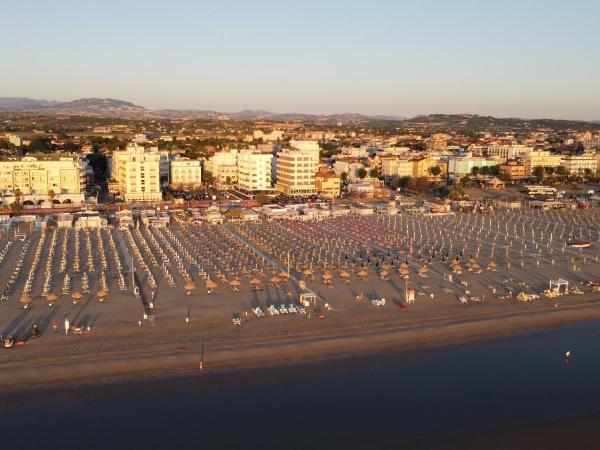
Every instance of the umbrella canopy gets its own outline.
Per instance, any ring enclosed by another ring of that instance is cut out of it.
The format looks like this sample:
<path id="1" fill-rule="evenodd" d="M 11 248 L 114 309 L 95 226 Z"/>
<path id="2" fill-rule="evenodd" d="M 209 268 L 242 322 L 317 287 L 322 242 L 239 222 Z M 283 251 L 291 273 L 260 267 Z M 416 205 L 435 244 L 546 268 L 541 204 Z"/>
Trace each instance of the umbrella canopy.
<path id="1" fill-rule="evenodd" d="M 190 281 L 184 285 L 184 289 L 190 291 L 191 291 L 196 289 L 196 285 L 194 283 Z"/>
<path id="2" fill-rule="evenodd" d="M 365 277 L 369 274 L 368 273 L 364 268 L 362 269 L 356 274 L 360 277 Z"/>
<path id="3" fill-rule="evenodd" d="M 31 303 L 32 299 L 32 297 L 31 296 L 27 294 L 23 294 L 20 299 L 20 302 L 24 304 L 28 304 Z"/>
<path id="4" fill-rule="evenodd" d="M 342 270 L 339 275 L 341 276 L 339 277 L 346 278 L 350 277 L 350 273 L 348 271 L 344 270 Z"/>
<path id="5" fill-rule="evenodd" d="M 49 294 L 47 297 L 47 301 L 50 302 L 54 302 L 58 300 L 58 296 L 54 294 Z"/>
<path id="6" fill-rule="evenodd" d="M 231 287 L 232 286 L 240 286 L 241 284 L 241 282 L 239 278 L 236 278 L 234 279 L 230 282 Z"/>
<path id="7" fill-rule="evenodd" d="M 270 279 L 270 282 L 275 284 L 278 283 L 282 281 L 280 277 L 275 276 Z"/>
<path id="8" fill-rule="evenodd" d="M 403 269 L 408 269 L 409 267 L 409 266 L 406 262 L 402 262 L 400 265 L 400 268 Z"/>
<path id="9" fill-rule="evenodd" d="M 279 272 L 278 276 L 282 278 L 288 278 L 288 276 L 287 272 L 283 271 Z"/>
<path id="10" fill-rule="evenodd" d="M 380 276 L 383 277 L 387 277 L 389 275 L 389 271 L 387 270 L 383 270 L 380 272 Z"/>
<path id="11" fill-rule="evenodd" d="M 105 289 L 100 289 L 96 294 L 96 296 L 100 298 L 104 298 L 108 296 L 108 291 L 104 290 Z"/>
<path id="12" fill-rule="evenodd" d="M 323 274 L 322 278 L 325 280 L 330 280 L 334 277 L 333 276 L 330 272 L 327 272 Z"/>
<path id="13" fill-rule="evenodd" d="M 250 284 L 255 285 L 257 285 L 261 283 L 261 281 L 257 278 L 255 277 L 250 280 Z"/>
<path id="14" fill-rule="evenodd" d="M 303 274 L 307 276 L 312 275 L 313 273 L 312 269 L 308 268 L 307 268 L 303 270 Z"/>
<path id="15" fill-rule="evenodd" d="M 71 294 L 71 297 L 76 300 L 81 300 L 79 299 L 83 298 L 83 294 L 78 291 L 76 291 Z"/>
<path id="16" fill-rule="evenodd" d="M 208 289 L 215 289 L 217 287 L 217 283 L 209 279 L 210 280 L 207 280 L 205 284 Z"/>

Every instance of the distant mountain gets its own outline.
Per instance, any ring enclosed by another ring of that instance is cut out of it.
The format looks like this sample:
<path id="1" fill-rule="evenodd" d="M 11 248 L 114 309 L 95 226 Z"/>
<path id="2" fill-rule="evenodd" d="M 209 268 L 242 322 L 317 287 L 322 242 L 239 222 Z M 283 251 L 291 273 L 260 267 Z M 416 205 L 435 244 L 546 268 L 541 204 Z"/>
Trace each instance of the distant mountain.
<path id="1" fill-rule="evenodd" d="M 572 129 L 577 130 L 589 128 L 600 129 L 600 122 L 590 122 L 570 120 L 508 118 L 499 118 L 469 114 L 430 114 L 407 119 L 402 117 L 387 115 L 375 115 L 371 116 L 353 113 L 325 114 L 283 113 L 248 109 L 237 112 L 227 113 L 210 110 L 181 110 L 175 109 L 153 110 L 123 100 L 107 98 L 85 98 L 64 102 L 31 99 L 22 97 L 0 97 L 0 111 L 17 112 L 31 112 L 48 114 L 77 115 L 134 119 L 154 118 L 183 119 L 239 120 L 246 121 L 260 120 L 302 122 L 327 125 L 333 125 L 338 123 L 349 124 L 367 124 L 386 127 L 392 126 L 430 130 L 457 130 L 468 131 L 528 129 Z"/>
<path id="2" fill-rule="evenodd" d="M 0 108 L 34 108 L 39 107 L 48 106 L 58 103 L 52 101 L 44 100 L 32 99 L 24 97 L 0 97 Z"/>
<path id="3" fill-rule="evenodd" d="M 84 98 L 66 102 L 62 102 L 42 100 L 36 100 L 25 98 L 6 98 L 0 98 L 0 110 L 11 111 L 37 112 L 51 114 L 60 114 L 83 115 L 131 118 L 138 118 L 152 115 L 150 110 L 126 101 L 108 98 Z"/>

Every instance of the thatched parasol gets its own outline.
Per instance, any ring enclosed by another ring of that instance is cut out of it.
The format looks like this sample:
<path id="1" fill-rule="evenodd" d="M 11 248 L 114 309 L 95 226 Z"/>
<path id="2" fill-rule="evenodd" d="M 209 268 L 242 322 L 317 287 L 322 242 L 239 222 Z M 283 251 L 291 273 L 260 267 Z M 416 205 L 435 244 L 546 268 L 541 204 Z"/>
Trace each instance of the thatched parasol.
<path id="1" fill-rule="evenodd" d="M 96 294 L 96 295 L 100 300 L 101 301 L 108 296 L 108 291 L 107 291 L 104 289 L 100 289 Z"/>
<path id="2" fill-rule="evenodd" d="M 209 279 L 208 279 L 205 284 L 207 289 L 214 289 L 219 285 L 213 281 Z"/>
<path id="3" fill-rule="evenodd" d="M 312 275 L 313 273 L 312 269 L 308 268 L 307 268 L 302 271 L 304 272 L 302 272 L 305 277 L 308 277 Z"/>
<path id="4" fill-rule="evenodd" d="M 383 279 L 389 276 L 389 271 L 387 270 L 383 270 L 381 271 L 380 271 L 379 275 L 381 276 L 379 277 Z"/>
<path id="5" fill-rule="evenodd" d="M 497 269 L 497 265 L 493 260 L 488 263 L 487 269 L 491 271 L 495 271 Z"/>
<path id="6" fill-rule="evenodd" d="M 332 279 L 333 277 L 333 275 L 329 272 L 325 272 L 322 276 L 323 280 L 328 281 Z"/>
<path id="7" fill-rule="evenodd" d="M 350 277 L 350 273 L 348 271 L 344 270 L 341 270 L 339 274 L 341 278 L 348 278 Z"/>
<path id="8" fill-rule="evenodd" d="M 361 268 L 357 274 L 358 277 L 362 279 L 366 278 L 368 275 L 368 271 L 363 268 Z"/>
<path id="9" fill-rule="evenodd" d="M 229 283 L 231 286 L 238 287 L 241 285 L 241 282 L 239 278 L 235 278 Z"/>
<path id="10" fill-rule="evenodd" d="M 31 303 L 33 298 L 29 295 L 27 294 L 23 294 L 20 299 L 20 302 L 23 303 L 24 307 L 27 308 L 30 303 Z"/>
<path id="11" fill-rule="evenodd" d="M 49 294 L 46 298 L 49 304 L 49 306 L 52 306 L 53 303 L 58 300 L 58 296 L 54 294 Z"/>
<path id="12" fill-rule="evenodd" d="M 77 291 L 76 291 L 72 293 L 71 296 L 74 300 L 76 302 L 82 299 L 83 298 L 83 294 L 81 292 Z"/>
<path id="13" fill-rule="evenodd" d="M 270 279 L 270 282 L 276 285 L 277 284 L 281 282 L 282 281 L 280 277 L 275 276 Z"/>

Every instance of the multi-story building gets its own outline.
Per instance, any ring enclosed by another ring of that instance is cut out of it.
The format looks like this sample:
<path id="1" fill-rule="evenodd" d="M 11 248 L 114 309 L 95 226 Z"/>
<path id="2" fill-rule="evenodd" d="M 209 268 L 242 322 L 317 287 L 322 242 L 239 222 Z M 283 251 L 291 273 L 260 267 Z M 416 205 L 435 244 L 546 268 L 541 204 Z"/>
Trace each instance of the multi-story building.
<path id="1" fill-rule="evenodd" d="M 201 161 L 197 160 L 193 160 L 186 158 L 175 158 L 170 161 L 170 185 L 179 189 L 196 189 L 200 187 L 202 180 L 202 172 Z"/>
<path id="2" fill-rule="evenodd" d="M 487 147 L 487 155 L 495 157 L 506 160 L 512 159 L 523 158 L 528 156 L 533 150 L 533 148 L 528 146 L 517 144 L 511 145 L 491 145 Z"/>
<path id="3" fill-rule="evenodd" d="M 242 189 L 249 191 L 266 191 L 271 189 L 271 172 L 273 155 L 269 153 L 256 153 L 250 150 L 244 150 L 239 152 L 238 157 L 238 186 Z"/>
<path id="4" fill-rule="evenodd" d="M 413 175 L 413 164 L 412 160 L 408 159 L 402 159 L 394 157 L 390 158 L 386 157 L 381 157 L 381 173 L 383 176 L 394 177 L 392 176 L 405 177 L 405 176 L 412 177 Z"/>
<path id="5" fill-rule="evenodd" d="M 208 160 L 205 164 L 205 170 L 211 173 L 214 181 L 217 187 L 223 187 L 238 183 L 238 150 L 230 150 L 217 152 L 212 156 Z"/>
<path id="6" fill-rule="evenodd" d="M 523 160 L 525 166 L 525 170 L 528 175 L 532 173 L 535 167 L 551 167 L 555 168 L 560 165 L 563 157 L 562 155 L 558 155 L 552 154 L 546 150 L 534 150 L 527 155 Z"/>
<path id="7" fill-rule="evenodd" d="M 275 187 L 278 191 L 287 196 L 296 196 L 313 195 L 317 193 L 315 179 L 315 175 L 319 168 L 319 150 L 318 146 L 301 145 L 302 148 L 297 148 L 285 149 L 278 153 L 277 162 L 277 179 Z"/>
<path id="8" fill-rule="evenodd" d="M 333 199 L 340 197 L 341 178 L 338 176 L 325 170 L 321 170 L 316 174 L 315 179 L 316 187 L 319 194 L 323 195 L 325 197 Z"/>
<path id="9" fill-rule="evenodd" d="M 255 141 L 260 139 L 266 142 L 273 141 L 277 141 L 283 139 L 283 131 L 279 130 L 272 130 L 269 132 L 264 132 L 261 130 L 254 130 L 252 136 Z"/>
<path id="10" fill-rule="evenodd" d="M 87 167 L 86 162 L 77 155 L 30 155 L 23 157 L 13 157 L 0 160 L 0 189 L 4 194 L 7 203 L 12 203 L 16 193 L 21 195 L 21 201 L 25 204 L 41 203 L 46 200 L 50 200 L 56 203 L 82 203 L 85 199 L 85 175 Z"/>
<path id="11" fill-rule="evenodd" d="M 475 167 L 481 168 L 482 167 L 491 167 L 497 165 L 497 161 L 493 158 L 463 156 L 462 156 L 453 156 L 448 158 L 448 175 L 454 178 L 461 178 L 472 173 L 472 169 Z"/>
<path id="12" fill-rule="evenodd" d="M 160 201 L 162 198 L 160 179 L 160 152 L 133 144 L 127 146 L 125 150 L 118 150 L 112 153 L 112 176 L 118 184 L 119 195 L 126 201 Z"/>
<path id="13" fill-rule="evenodd" d="M 431 177 L 430 169 L 433 167 L 438 166 L 437 160 L 430 156 L 425 156 L 412 159 L 413 169 L 412 176 L 416 178 L 419 177 Z"/>
<path id="14" fill-rule="evenodd" d="M 576 174 L 583 175 L 588 173 L 595 174 L 598 168 L 598 162 L 597 158 L 595 154 L 583 154 L 581 155 L 567 155 L 563 157 L 561 165 L 565 167 L 566 171 L 570 174 Z"/>
<path id="15" fill-rule="evenodd" d="M 14 134 L 7 134 L 7 138 L 9 142 L 13 145 L 17 147 L 21 147 L 23 144 L 23 139 L 21 136 Z"/>
<path id="16" fill-rule="evenodd" d="M 512 180 L 522 180 L 528 178 L 528 174 L 526 171 L 526 167 L 524 163 L 519 162 L 515 160 L 510 160 L 503 164 L 499 165 L 499 174 L 509 177 Z"/>

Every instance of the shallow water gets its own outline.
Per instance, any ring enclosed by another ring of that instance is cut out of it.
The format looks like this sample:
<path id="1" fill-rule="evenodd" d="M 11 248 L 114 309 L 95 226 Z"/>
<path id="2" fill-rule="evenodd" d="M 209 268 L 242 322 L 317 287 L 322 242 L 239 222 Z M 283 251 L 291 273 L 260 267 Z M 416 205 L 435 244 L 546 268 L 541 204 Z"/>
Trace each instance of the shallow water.
<path id="1" fill-rule="evenodd" d="M 35 445 L 45 448 L 134 448 L 285 449 L 326 448 L 330 449 L 389 448 L 421 438 L 474 433 L 493 428 L 546 421 L 600 411 L 600 322 L 591 322 L 492 342 L 469 345 L 414 357 L 374 364 L 368 359 L 355 361 L 353 369 L 342 373 L 329 373 L 268 383 L 268 372 L 261 374 L 261 384 L 247 384 L 240 387 L 187 388 L 176 392 L 118 396 L 104 400 L 69 401 L 12 409 L 2 413 L 1 435 L 3 444 L 9 448 L 31 448 Z M 570 349 L 573 356 L 567 362 L 563 354 Z"/>

